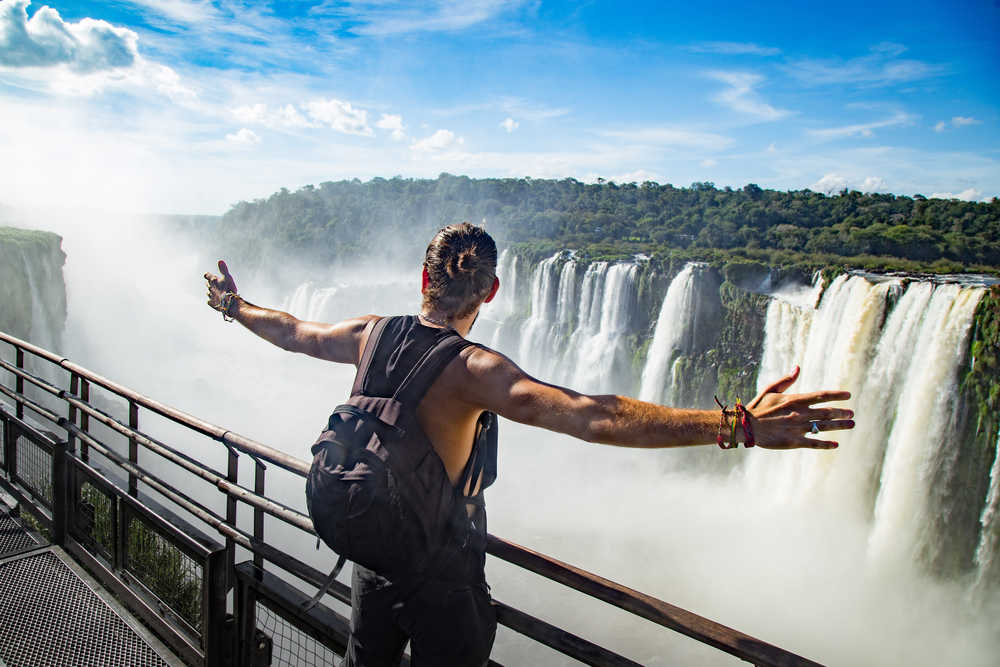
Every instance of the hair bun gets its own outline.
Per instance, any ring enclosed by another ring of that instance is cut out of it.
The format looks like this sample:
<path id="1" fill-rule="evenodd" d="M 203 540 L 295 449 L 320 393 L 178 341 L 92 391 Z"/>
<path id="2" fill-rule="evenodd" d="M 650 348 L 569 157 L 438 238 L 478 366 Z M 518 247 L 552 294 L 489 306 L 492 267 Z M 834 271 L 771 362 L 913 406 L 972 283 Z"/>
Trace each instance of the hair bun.
<path id="1" fill-rule="evenodd" d="M 471 273 L 475 271 L 479 263 L 478 258 L 473 248 L 459 254 L 457 265 L 460 272 L 465 273 Z"/>

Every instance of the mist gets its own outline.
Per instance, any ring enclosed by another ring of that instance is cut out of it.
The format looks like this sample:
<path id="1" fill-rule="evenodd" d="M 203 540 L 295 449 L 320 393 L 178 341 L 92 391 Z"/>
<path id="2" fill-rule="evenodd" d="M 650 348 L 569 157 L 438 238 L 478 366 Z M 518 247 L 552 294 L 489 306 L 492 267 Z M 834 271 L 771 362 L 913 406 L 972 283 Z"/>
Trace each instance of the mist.
<path id="1" fill-rule="evenodd" d="M 994 665 L 1000 650 L 1000 597 L 996 590 L 973 599 L 967 580 L 939 580 L 897 554 L 874 564 L 869 556 L 870 523 L 834 494 L 773 492 L 775 486 L 793 483 L 802 465 L 827 465 L 846 451 L 794 453 L 707 447 L 683 454 L 725 464 L 737 456 L 748 464 L 723 472 L 696 472 L 671 464 L 678 452 L 630 450 L 593 445 L 503 421 L 498 483 L 487 492 L 490 532 L 581 567 L 820 662 L 835 665 Z M 59 217 L 49 213 L 36 225 L 64 235 L 68 316 L 61 354 L 104 376 L 219 425 L 304 459 L 331 409 L 348 395 L 354 369 L 279 350 L 205 306 L 204 271 L 215 271 L 217 257 L 146 219 L 117 215 Z M 292 258 L 275 258 L 271 267 L 229 265 L 242 295 L 253 303 L 287 310 L 298 317 L 331 321 L 358 315 L 416 312 L 419 307 L 419 264 L 389 261 L 307 272 Z M 733 664 L 732 657 L 491 558 L 486 568 L 494 597 L 646 664 Z M 573 662 L 501 628 L 493 657 L 501 663 L 559 665 Z M 195 439 L 153 419 L 147 425 L 159 437 L 215 464 L 224 460 L 224 447 Z M 267 523 L 269 540 L 325 570 L 332 566 L 333 555 Z M 497 302 L 487 307 L 469 338 L 488 344 L 512 297 L 502 289 Z M 269 494 L 304 511 L 303 480 L 279 475 L 268 477 Z M 770 468 L 783 474 L 762 488 L 760 470 Z M 503 350 L 518 361 L 518 347 Z M 802 299 L 805 289 L 788 293 Z M 859 413 L 870 405 L 852 405 Z"/>

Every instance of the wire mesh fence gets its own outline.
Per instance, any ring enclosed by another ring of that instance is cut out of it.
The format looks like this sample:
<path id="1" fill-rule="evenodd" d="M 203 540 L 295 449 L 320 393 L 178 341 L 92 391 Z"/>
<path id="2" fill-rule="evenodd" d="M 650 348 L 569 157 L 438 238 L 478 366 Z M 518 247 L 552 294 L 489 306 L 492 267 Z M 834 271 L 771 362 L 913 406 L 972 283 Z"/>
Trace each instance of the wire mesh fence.
<path id="1" fill-rule="evenodd" d="M 103 557 L 106 561 L 111 562 L 114 556 L 114 497 L 89 482 L 85 481 L 80 486 L 75 518 L 76 522 L 76 532 L 78 539 L 97 554 Z"/>
<path id="2" fill-rule="evenodd" d="M 340 658 L 330 649 L 258 600 L 256 607 L 257 628 L 271 640 L 270 665 L 277 667 L 285 666 L 294 667 L 320 667 L 336 664 Z"/>
<path id="3" fill-rule="evenodd" d="M 16 439 L 16 465 L 17 477 L 45 507 L 51 509 L 53 500 L 52 469 L 52 454 L 21 433 L 18 433 Z"/>
<path id="4" fill-rule="evenodd" d="M 202 632 L 203 567 L 160 533 L 151 525 L 136 516 L 130 516 L 127 523 L 127 538 L 124 567 L 182 619 L 198 632 Z"/>

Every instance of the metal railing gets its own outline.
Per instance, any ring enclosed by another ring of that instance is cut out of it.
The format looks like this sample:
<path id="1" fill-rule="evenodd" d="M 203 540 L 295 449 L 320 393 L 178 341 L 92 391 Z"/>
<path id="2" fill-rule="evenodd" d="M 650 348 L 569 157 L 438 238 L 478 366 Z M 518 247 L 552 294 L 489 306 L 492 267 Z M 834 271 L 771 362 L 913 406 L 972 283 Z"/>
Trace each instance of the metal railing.
<path id="1" fill-rule="evenodd" d="M 307 610 L 303 603 L 327 580 L 325 572 L 268 544 L 264 535 L 266 515 L 300 533 L 304 542 L 316 539 L 309 516 L 266 495 L 269 465 L 305 477 L 309 463 L 166 405 L 116 383 L 51 352 L 1 332 L 0 340 L 14 348 L 14 363 L 0 358 L 0 367 L 14 382 L 0 382 L 0 486 L 51 532 L 52 539 L 80 561 L 189 664 L 219 665 L 328 664 L 346 645 L 349 621 L 336 607 L 350 604 L 350 588 L 334 581 L 326 597 L 341 604 L 319 604 Z M 757 665 L 816 665 L 811 661 L 733 629 L 545 555 L 489 535 L 488 554 Z M 589 665 L 635 665 L 639 663 L 494 599 L 499 624 Z M 140 429 L 140 409 L 183 427 L 185 434 L 213 440 L 225 448 L 225 470 L 215 468 Z M 111 403 L 90 398 L 93 386 L 126 405 L 128 416 L 114 417 Z M 241 456 L 252 460 L 252 480 L 240 481 Z M 199 480 L 208 486 L 201 493 L 191 490 Z M 34 360 L 31 373 L 25 362 L 26 352 Z M 2 407 L 5 396 L 13 410 Z"/>

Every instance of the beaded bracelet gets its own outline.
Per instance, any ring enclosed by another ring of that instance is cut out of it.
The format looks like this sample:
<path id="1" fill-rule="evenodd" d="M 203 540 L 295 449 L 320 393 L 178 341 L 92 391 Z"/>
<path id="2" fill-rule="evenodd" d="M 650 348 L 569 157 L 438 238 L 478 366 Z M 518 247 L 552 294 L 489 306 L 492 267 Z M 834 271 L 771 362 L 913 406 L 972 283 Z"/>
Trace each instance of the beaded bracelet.
<path id="1" fill-rule="evenodd" d="M 735 430 L 730 431 L 730 437 L 729 444 L 726 444 L 726 440 L 723 433 L 729 429 L 727 418 L 734 415 L 733 411 L 729 410 L 727 405 L 723 405 L 716 396 L 714 397 L 721 410 L 720 422 L 717 434 L 717 444 L 722 449 L 729 449 L 739 446 L 735 439 Z M 735 419 L 733 422 L 733 429 L 735 429 Z"/>
<path id="2" fill-rule="evenodd" d="M 744 448 L 754 447 L 756 444 L 751 422 L 749 412 L 737 397 L 734 408 L 736 413 L 740 420 L 740 423 L 744 432 Z M 734 431 L 735 429 L 735 419 L 734 421 Z"/>
<path id="3" fill-rule="evenodd" d="M 230 313 L 233 304 L 235 299 L 238 295 L 233 292 L 225 292 L 220 299 L 220 311 L 224 320 L 224 321 L 231 322 L 234 318 Z"/>
<path id="4" fill-rule="evenodd" d="M 744 446 L 748 448 L 756 445 L 749 412 L 738 397 L 731 411 L 728 406 L 721 403 L 718 398 L 714 397 L 721 410 L 720 424 L 717 433 L 717 443 L 720 448 L 727 449 L 738 447 L 737 432 L 737 422 L 742 427 L 744 438 Z M 723 432 L 729 430 L 729 441 L 727 445 Z M 730 424 L 727 420 L 731 416 L 735 417 Z"/>

